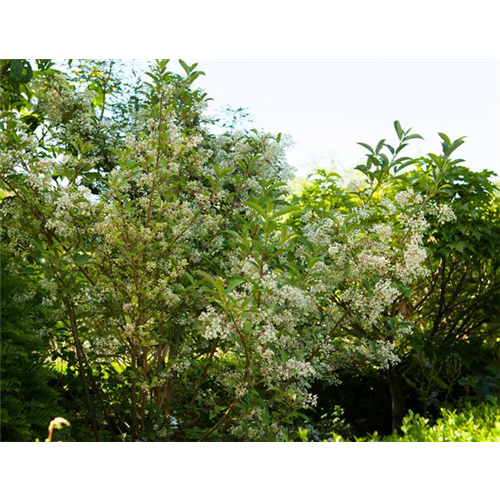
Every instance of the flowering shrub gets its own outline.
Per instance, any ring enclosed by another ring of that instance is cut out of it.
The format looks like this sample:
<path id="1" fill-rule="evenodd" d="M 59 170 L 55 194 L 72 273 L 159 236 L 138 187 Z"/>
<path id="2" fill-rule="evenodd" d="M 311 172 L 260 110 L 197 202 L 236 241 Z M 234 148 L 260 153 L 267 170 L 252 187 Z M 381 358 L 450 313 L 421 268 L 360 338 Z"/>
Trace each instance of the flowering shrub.
<path id="1" fill-rule="evenodd" d="M 411 333 L 411 325 L 401 312 L 413 282 L 426 275 L 424 238 L 432 216 L 444 225 L 455 217 L 450 208 L 431 201 L 442 188 L 445 172 L 457 163 L 449 157 L 462 141 L 451 142 L 445 135 L 443 155 L 412 159 L 400 154 L 410 141 L 421 137 L 395 123 L 398 144 L 361 145 L 368 150 L 366 163 L 358 167 L 367 180 L 342 195 L 345 203 L 332 207 L 322 183 L 331 181 L 326 173 L 301 197 L 292 197 L 287 184 L 292 175 L 284 156 L 285 138 L 251 130 L 213 132 L 205 110 L 207 96 L 192 84 L 202 73 L 182 61 L 184 76 L 169 71 L 168 60 L 157 61 L 131 94 L 102 63 L 82 63 L 75 72 L 63 72 L 40 60 L 32 78 L 16 89 L 19 104 L 3 103 L 0 143 L 0 183 L 5 195 L 2 205 L 2 239 L 17 258 L 8 271 L 14 274 L 28 270 L 45 293 L 44 306 L 51 309 L 57 327 L 44 331 L 54 346 L 53 358 L 79 376 L 94 437 L 133 439 L 210 439 L 271 440 L 318 400 L 310 390 L 313 380 L 338 381 L 337 369 L 348 364 L 370 363 L 385 369 L 399 361 L 394 347 Z M 421 181 L 417 189 L 400 172 L 411 165 Z"/>

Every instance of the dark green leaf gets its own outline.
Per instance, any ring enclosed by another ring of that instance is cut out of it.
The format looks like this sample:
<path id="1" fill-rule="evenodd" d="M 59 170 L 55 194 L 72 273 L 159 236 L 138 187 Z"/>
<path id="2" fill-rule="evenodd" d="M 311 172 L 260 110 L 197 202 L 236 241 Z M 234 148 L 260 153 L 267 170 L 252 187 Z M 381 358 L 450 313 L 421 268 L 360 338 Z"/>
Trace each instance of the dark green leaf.
<path id="1" fill-rule="evenodd" d="M 423 137 L 419 134 L 412 134 L 410 135 L 405 137 L 405 141 L 416 139 L 423 139 Z"/>
<path id="2" fill-rule="evenodd" d="M 80 265 L 85 263 L 86 262 L 91 259 L 91 256 L 86 254 L 78 254 L 75 258 L 76 263 Z"/>
<path id="3" fill-rule="evenodd" d="M 395 121 L 394 123 L 394 127 L 396 131 L 398 138 L 401 140 L 404 134 L 404 132 L 401 126 L 399 121 Z"/>
<path id="4" fill-rule="evenodd" d="M 267 219 L 268 215 L 266 211 L 257 203 L 249 201 L 250 202 L 246 202 L 246 205 L 254 210 L 265 219 Z"/>
<path id="5" fill-rule="evenodd" d="M 391 146 L 387 144 L 384 144 L 384 145 L 391 153 L 392 154 L 394 155 L 395 151 L 395 149 Z"/>
<path id="6" fill-rule="evenodd" d="M 447 135 L 443 133 L 438 133 L 438 134 L 445 143 L 449 145 L 451 144 L 451 141 Z"/>
<path id="7" fill-rule="evenodd" d="M 375 152 L 372 147 L 365 143 L 360 142 L 356 143 L 367 149 L 370 153 L 374 155 L 375 153 Z"/>
<path id="8" fill-rule="evenodd" d="M 229 284 L 225 291 L 225 295 L 227 295 L 235 288 L 241 284 L 245 282 L 246 281 L 242 278 L 234 278 Z"/>
<path id="9" fill-rule="evenodd" d="M 385 143 L 385 139 L 383 139 L 379 141 L 376 147 L 375 152 L 377 154 L 379 154 L 381 150 Z"/>

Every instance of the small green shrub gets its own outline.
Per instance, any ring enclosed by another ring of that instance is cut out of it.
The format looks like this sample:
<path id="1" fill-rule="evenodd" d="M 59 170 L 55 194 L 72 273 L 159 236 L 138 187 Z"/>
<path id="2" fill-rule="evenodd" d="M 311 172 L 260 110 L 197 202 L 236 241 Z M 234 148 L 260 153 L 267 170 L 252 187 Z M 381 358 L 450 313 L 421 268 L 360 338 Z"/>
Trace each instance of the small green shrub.
<path id="1" fill-rule="evenodd" d="M 476 406 L 467 403 L 461 411 L 441 409 L 441 416 L 434 425 L 429 424 L 429 419 L 422 417 L 417 413 L 414 413 L 410 410 L 408 414 L 404 419 L 401 428 L 405 436 L 413 438 L 428 439 L 457 439 L 500 438 L 500 407 L 498 400 L 494 400 L 489 403 L 482 403 Z"/>

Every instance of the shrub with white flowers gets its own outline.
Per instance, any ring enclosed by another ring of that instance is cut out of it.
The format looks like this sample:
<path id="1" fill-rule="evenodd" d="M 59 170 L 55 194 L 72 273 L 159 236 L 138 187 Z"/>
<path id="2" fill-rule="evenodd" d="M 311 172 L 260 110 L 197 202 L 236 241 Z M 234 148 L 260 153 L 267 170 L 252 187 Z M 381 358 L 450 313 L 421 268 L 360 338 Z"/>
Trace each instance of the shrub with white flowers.
<path id="1" fill-rule="evenodd" d="M 318 378 L 336 383 L 338 368 L 352 363 L 372 363 L 383 369 L 398 361 L 393 345 L 412 332 L 399 307 L 410 294 L 412 282 L 425 275 L 427 217 L 436 217 L 443 223 L 454 219 L 449 207 L 432 203 L 432 196 L 442 188 L 442 173 L 454 163 L 449 160 L 450 148 L 438 160 L 402 158 L 400 152 L 415 135 L 395 124 L 399 144 L 395 148 L 382 141 L 368 152 L 366 164 L 359 166 L 367 181 L 339 191 L 343 201 L 339 206 L 329 194 L 335 186 L 317 181 L 299 197 L 292 197 L 287 185 L 292 173 L 285 160 L 282 137 L 250 130 L 214 133 L 205 109 L 207 96 L 193 84 L 202 73 L 182 61 L 185 76 L 171 72 L 167 61 L 157 61 L 132 94 L 99 64 L 68 73 L 46 66 L 35 73 L 21 108 L 3 106 L 0 138 L 0 188 L 7 194 L 1 206 L 3 240 L 18 259 L 13 273 L 29 271 L 45 291 L 57 327 L 51 331 L 55 356 L 80 375 L 89 420 L 96 440 L 105 435 L 136 440 L 274 439 L 305 409 L 317 403 L 310 384 Z M 429 180 L 419 192 L 405 185 L 394 195 L 401 169 L 411 166 Z M 37 126 L 33 127 L 26 116 L 36 116 Z"/>

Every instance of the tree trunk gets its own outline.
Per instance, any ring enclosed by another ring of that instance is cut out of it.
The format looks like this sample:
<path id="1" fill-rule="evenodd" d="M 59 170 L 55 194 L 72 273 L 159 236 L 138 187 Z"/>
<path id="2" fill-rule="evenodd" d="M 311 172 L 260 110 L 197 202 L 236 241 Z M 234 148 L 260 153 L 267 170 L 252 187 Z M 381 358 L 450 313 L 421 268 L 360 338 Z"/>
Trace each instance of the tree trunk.
<path id="1" fill-rule="evenodd" d="M 72 300 L 68 297 L 66 300 L 67 311 L 69 316 L 71 329 L 75 348 L 77 356 L 78 368 L 79 375 L 81 379 L 84 390 L 87 406 L 95 439 L 99 442 L 101 440 L 98 428 L 97 418 L 95 413 L 90 395 L 90 393 L 85 371 L 82 346 L 79 337 L 76 316 Z"/>
<path id="2" fill-rule="evenodd" d="M 392 406 L 392 427 L 394 431 L 401 427 L 402 421 L 406 413 L 405 399 L 404 396 L 401 383 L 397 369 L 394 365 L 390 365 L 388 373 L 388 378 L 391 396 Z"/>

